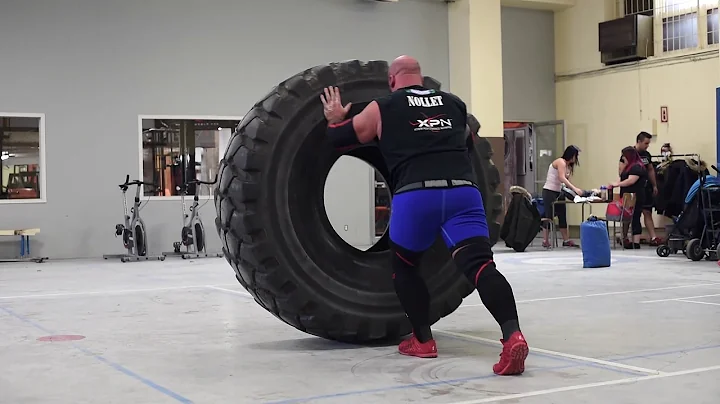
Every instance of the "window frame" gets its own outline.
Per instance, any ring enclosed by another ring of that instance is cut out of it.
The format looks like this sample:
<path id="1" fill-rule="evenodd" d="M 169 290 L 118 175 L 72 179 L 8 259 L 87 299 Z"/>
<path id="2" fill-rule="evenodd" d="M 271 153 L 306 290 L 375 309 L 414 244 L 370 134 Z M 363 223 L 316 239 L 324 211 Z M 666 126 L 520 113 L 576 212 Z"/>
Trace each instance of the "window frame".
<path id="1" fill-rule="evenodd" d="M 709 11 L 720 8 L 719 2 L 714 0 L 696 0 L 684 1 L 688 4 L 675 6 L 674 4 L 676 0 L 653 0 L 652 9 L 644 12 L 638 12 L 632 14 L 639 14 L 650 15 L 653 20 L 653 32 L 654 56 L 649 57 L 653 59 L 658 58 L 688 55 L 716 49 L 720 46 L 720 42 L 711 44 L 708 40 L 708 25 Z M 664 42 L 664 19 L 675 17 L 696 13 L 695 26 L 697 37 L 697 46 L 665 51 L 663 50 Z M 625 12 L 628 1 L 633 2 L 640 2 L 644 0 L 615 0 L 614 3 L 616 18 L 621 18 L 627 15 Z M 668 7 L 677 7 L 671 11 L 667 11 Z"/>
<path id="2" fill-rule="evenodd" d="M 717 48 L 719 44 L 710 44 L 707 39 L 708 30 L 707 21 L 708 15 L 706 11 L 718 8 L 718 3 L 704 0 L 695 1 L 694 4 L 687 6 L 679 6 L 675 9 L 671 11 L 667 11 L 666 9 L 671 1 L 663 0 L 661 1 L 655 0 L 653 15 L 653 33 L 654 39 L 655 57 L 662 56 L 671 56 L 696 53 L 710 49 Z M 676 17 L 694 13 L 696 14 L 695 21 L 697 46 L 665 51 L 663 50 L 664 42 L 664 19 Z"/>
<path id="3" fill-rule="evenodd" d="M 143 159 L 143 133 L 142 120 L 147 119 L 183 120 L 226 120 L 243 121 L 243 116 L 200 115 L 173 115 L 151 114 L 142 114 L 138 116 L 138 156 L 139 160 L 138 165 L 138 178 L 142 179 L 144 174 Z M 180 201 L 182 196 L 178 195 L 162 196 L 160 195 L 142 196 L 145 199 L 163 201 Z M 204 201 L 214 199 L 214 195 L 201 195 L 197 197 Z M 141 186 L 140 193 L 142 195 L 144 194 L 144 186 Z M 221 157 L 225 151 L 221 151 Z"/>
<path id="4" fill-rule="evenodd" d="M 720 32 L 717 31 L 720 30 L 720 4 L 716 4 L 713 6 L 706 5 L 704 8 L 700 9 L 705 11 L 701 18 L 703 19 L 705 36 L 704 37 L 706 48 L 716 47 L 720 46 Z M 716 31 L 709 31 L 709 26 L 708 21 L 711 15 L 718 15 L 718 26 Z M 716 42 L 712 43 L 708 40 L 708 36 L 712 34 L 710 32 L 717 33 L 719 38 Z M 711 11 L 715 11 L 714 13 Z"/>
<path id="5" fill-rule="evenodd" d="M 47 203 L 47 179 L 46 177 L 47 173 L 45 144 L 46 118 L 45 113 L 33 113 L 11 112 L 0 112 L 0 117 L 17 118 L 39 118 L 39 152 L 38 150 L 40 167 L 39 172 L 39 184 L 40 198 L 26 199 L 0 199 L 0 204 L 5 204 L 9 205 L 16 204 L 42 204 Z"/>

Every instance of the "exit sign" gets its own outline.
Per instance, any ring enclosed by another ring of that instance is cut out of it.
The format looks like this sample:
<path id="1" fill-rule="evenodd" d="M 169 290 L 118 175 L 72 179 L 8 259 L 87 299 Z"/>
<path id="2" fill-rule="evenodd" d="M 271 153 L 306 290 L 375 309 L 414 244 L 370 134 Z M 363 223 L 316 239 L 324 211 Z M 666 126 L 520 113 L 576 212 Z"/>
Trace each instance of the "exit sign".
<path id="1" fill-rule="evenodd" d="M 669 120 L 668 111 L 668 107 L 666 106 L 661 106 L 660 110 L 660 114 L 661 122 L 663 123 L 667 123 Z"/>

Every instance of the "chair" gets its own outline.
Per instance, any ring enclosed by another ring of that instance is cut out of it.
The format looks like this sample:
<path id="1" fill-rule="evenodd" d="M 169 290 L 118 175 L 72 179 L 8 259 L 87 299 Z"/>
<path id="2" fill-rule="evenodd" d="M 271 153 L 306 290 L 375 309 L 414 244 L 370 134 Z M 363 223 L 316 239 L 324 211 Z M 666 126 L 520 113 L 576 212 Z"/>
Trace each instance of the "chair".
<path id="1" fill-rule="evenodd" d="M 555 207 L 556 201 L 552 201 L 549 205 L 545 205 L 543 208 L 552 210 L 552 218 L 541 218 L 541 226 L 547 224 L 548 229 L 548 233 L 550 244 L 550 249 L 560 246 L 559 245 L 557 234 L 557 227 L 555 221 Z"/>
<path id="2" fill-rule="evenodd" d="M 558 247 L 558 242 L 557 231 L 555 222 L 554 218 L 541 218 L 541 224 L 547 224 L 550 243 L 550 249 L 553 249 L 554 247 Z"/>
<path id="3" fill-rule="evenodd" d="M 608 225 L 608 234 L 610 237 L 610 228 L 609 223 L 612 222 L 612 233 L 613 247 L 615 248 L 617 245 L 617 236 L 622 234 L 623 223 L 630 223 L 632 219 L 631 218 L 625 219 L 621 217 L 621 221 L 609 220 L 608 221 L 607 217 L 598 217 L 599 220 L 605 221 Z M 623 212 L 630 209 L 634 209 L 636 201 L 636 195 L 633 193 L 627 193 L 622 195 L 621 201 Z M 620 232 L 618 232 L 617 226 L 618 222 L 620 225 Z"/>

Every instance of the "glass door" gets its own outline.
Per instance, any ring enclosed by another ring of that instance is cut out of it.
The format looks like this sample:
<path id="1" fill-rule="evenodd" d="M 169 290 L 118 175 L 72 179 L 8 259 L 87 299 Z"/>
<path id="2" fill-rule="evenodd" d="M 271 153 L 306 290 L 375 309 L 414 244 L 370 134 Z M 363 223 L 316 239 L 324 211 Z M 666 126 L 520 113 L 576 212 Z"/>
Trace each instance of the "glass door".
<path id="1" fill-rule="evenodd" d="M 565 123 L 562 119 L 557 121 L 538 122 L 532 124 L 534 142 L 532 144 L 532 150 L 529 151 L 532 158 L 531 164 L 534 166 L 535 178 L 535 194 L 541 195 L 546 178 L 549 165 L 557 158 L 561 156 L 566 146 L 566 132 Z"/>

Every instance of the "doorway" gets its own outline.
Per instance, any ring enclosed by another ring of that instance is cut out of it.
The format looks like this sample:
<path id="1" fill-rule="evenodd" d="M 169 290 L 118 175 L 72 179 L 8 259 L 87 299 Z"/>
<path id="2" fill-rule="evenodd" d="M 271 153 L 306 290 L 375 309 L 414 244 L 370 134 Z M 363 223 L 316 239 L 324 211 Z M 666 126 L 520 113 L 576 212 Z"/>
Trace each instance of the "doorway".
<path id="1" fill-rule="evenodd" d="M 546 179 L 547 169 L 554 159 L 560 156 L 565 148 L 566 138 L 564 121 L 546 121 L 542 122 L 504 122 L 505 153 L 504 158 L 504 197 L 506 207 L 511 199 L 510 190 L 511 186 L 520 186 L 524 188 L 534 196 L 540 196 Z"/>

